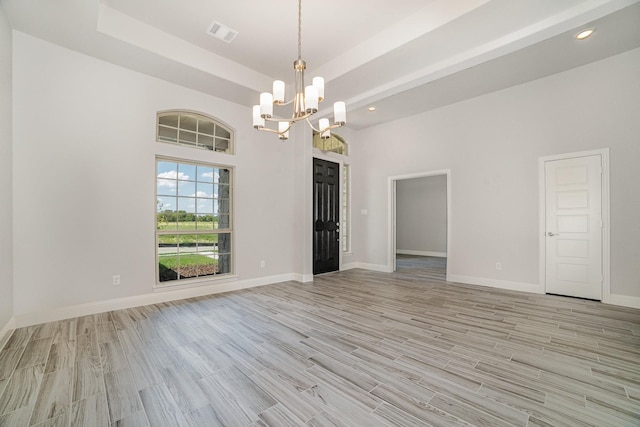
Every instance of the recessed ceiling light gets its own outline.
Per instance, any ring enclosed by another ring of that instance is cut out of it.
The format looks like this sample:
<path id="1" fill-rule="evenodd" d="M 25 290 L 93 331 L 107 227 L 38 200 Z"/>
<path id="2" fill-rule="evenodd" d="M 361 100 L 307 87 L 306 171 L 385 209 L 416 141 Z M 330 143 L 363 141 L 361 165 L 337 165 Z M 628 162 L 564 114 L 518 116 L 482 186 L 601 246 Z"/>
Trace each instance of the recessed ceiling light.
<path id="1" fill-rule="evenodd" d="M 577 40 L 582 40 L 586 39 L 592 35 L 595 31 L 595 29 L 593 28 L 588 28 L 590 29 L 585 29 L 581 31 L 575 36 Z"/>
<path id="2" fill-rule="evenodd" d="M 368 106 L 368 111 L 372 112 L 376 110 L 376 107 L 374 106 L 370 106 L 369 108 Z"/>

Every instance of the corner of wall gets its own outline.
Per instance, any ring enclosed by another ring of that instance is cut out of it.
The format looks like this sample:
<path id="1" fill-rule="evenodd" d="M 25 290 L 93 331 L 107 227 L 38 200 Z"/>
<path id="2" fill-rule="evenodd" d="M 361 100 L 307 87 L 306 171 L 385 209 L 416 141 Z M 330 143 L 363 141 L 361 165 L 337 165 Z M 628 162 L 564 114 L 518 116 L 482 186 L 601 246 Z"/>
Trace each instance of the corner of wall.
<path id="1" fill-rule="evenodd" d="M 6 324 L 0 332 L 0 344 L 4 344 L 3 337 L 12 327 L 14 320 L 14 303 L 13 210 L 13 59 L 13 33 L 4 11 L 0 5 L 0 199 L 2 203 L 0 207 L 0 269 L 3 273 L 0 283 L 0 325 Z"/>
<path id="2" fill-rule="evenodd" d="M 16 327 L 15 322 L 15 318 L 13 315 L 9 320 L 9 322 L 0 329 L 0 352 L 1 352 L 11 336 Z"/>
<path id="3" fill-rule="evenodd" d="M 631 308 L 640 309 L 640 297 L 622 295 L 618 294 L 611 294 L 608 302 L 609 304 Z"/>

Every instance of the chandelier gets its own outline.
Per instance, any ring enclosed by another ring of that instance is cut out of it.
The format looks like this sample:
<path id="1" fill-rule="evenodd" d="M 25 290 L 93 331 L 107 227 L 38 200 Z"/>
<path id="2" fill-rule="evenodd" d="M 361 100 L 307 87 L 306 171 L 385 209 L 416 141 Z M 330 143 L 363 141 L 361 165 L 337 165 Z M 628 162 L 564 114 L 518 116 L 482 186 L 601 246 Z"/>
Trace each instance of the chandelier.
<path id="1" fill-rule="evenodd" d="M 285 83 L 280 80 L 273 81 L 273 93 L 266 92 L 260 93 L 260 105 L 253 105 L 253 127 L 258 130 L 271 132 L 277 134 L 282 141 L 288 139 L 290 130 L 294 123 L 305 120 L 312 129 L 320 134 L 323 139 L 329 138 L 331 129 L 343 126 L 346 122 L 346 104 L 341 101 L 334 103 L 334 123 L 330 125 L 329 118 L 321 118 L 318 123 L 318 128 L 314 127 L 309 118 L 318 111 L 318 104 L 324 100 L 324 79 L 320 77 L 314 77 L 311 85 L 304 87 L 304 72 L 306 64 L 301 57 L 301 0 L 298 0 L 298 58 L 293 64 L 295 72 L 295 79 L 294 83 L 295 95 L 289 100 L 285 102 Z M 274 105 L 278 107 L 293 104 L 293 111 L 290 118 L 281 118 L 274 115 Z M 275 129 L 266 126 L 266 122 L 278 123 Z"/>

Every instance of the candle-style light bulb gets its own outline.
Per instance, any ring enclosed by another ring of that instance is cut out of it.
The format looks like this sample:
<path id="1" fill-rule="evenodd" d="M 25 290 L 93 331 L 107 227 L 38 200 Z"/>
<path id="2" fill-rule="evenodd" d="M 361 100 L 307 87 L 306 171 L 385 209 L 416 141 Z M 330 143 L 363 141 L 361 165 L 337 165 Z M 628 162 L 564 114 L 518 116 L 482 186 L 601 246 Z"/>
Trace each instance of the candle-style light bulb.
<path id="1" fill-rule="evenodd" d="M 273 99 L 275 103 L 280 103 L 280 104 L 284 103 L 285 99 L 285 84 L 283 81 L 279 80 L 275 80 L 273 83 Z"/>
<path id="2" fill-rule="evenodd" d="M 321 118 L 319 121 L 319 125 L 320 135 L 322 139 L 327 139 L 330 137 L 329 120 L 328 118 Z"/>
<path id="3" fill-rule="evenodd" d="M 339 101 L 334 103 L 334 123 L 339 125 L 341 126 L 345 124 L 346 122 L 346 105 L 343 101 Z"/>
<path id="4" fill-rule="evenodd" d="M 324 100 L 324 95 L 325 85 L 324 78 L 322 77 L 313 77 L 312 82 L 313 86 L 316 87 L 318 94 L 318 101 L 321 102 Z"/>
<path id="5" fill-rule="evenodd" d="M 305 88 L 305 104 L 307 113 L 313 113 L 317 112 L 318 108 L 318 95 L 317 88 L 312 85 L 310 85 Z"/>
<path id="6" fill-rule="evenodd" d="M 280 134 L 279 133 L 279 138 L 282 140 L 287 140 L 289 137 L 289 130 L 290 124 L 287 122 L 278 122 L 278 126 Z"/>
<path id="7" fill-rule="evenodd" d="M 261 110 L 260 105 L 254 105 L 253 108 L 253 125 L 255 129 L 263 128 L 265 125 L 265 121 L 261 116 Z"/>
<path id="8" fill-rule="evenodd" d="M 260 93 L 260 109 L 262 118 L 268 118 L 272 117 L 273 113 L 273 98 L 272 94 L 267 92 Z"/>

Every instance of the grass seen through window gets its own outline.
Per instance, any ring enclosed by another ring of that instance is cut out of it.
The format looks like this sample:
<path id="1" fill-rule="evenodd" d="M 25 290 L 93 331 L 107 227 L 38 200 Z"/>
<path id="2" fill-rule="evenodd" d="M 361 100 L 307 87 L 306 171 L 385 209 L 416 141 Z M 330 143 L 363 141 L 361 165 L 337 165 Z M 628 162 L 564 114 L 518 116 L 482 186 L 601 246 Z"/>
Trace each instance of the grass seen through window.
<path id="1" fill-rule="evenodd" d="M 222 274 L 231 273 L 231 237 L 230 204 L 231 184 L 230 169 L 198 164 L 187 163 L 165 160 L 157 160 L 156 222 L 158 271 L 158 282 L 173 281 Z"/>

